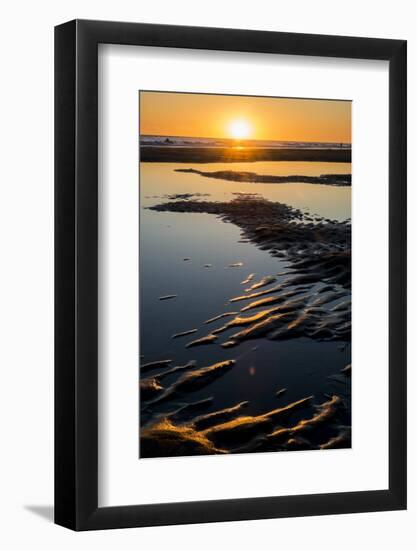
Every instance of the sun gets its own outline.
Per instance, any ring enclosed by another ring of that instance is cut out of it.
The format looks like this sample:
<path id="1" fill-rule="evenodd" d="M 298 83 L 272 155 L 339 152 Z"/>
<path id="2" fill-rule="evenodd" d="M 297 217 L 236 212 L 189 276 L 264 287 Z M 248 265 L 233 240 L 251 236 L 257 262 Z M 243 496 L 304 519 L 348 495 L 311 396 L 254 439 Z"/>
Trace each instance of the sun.
<path id="1" fill-rule="evenodd" d="M 230 123 L 228 128 L 230 136 L 235 139 L 244 139 L 249 137 L 251 133 L 251 128 L 249 124 L 246 120 L 242 119 L 235 119 Z"/>

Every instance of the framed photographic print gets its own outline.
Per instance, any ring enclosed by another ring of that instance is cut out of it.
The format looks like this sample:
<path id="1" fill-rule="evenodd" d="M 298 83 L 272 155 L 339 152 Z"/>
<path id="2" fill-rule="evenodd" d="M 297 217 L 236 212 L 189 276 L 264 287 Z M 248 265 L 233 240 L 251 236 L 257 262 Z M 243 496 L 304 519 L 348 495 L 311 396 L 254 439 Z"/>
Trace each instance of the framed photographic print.
<path id="1" fill-rule="evenodd" d="M 55 443 L 55 523 L 76 530 L 84 530 L 405 509 L 406 499 L 406 41 L 77 20 L 55 27 L 56 284 Z"/>

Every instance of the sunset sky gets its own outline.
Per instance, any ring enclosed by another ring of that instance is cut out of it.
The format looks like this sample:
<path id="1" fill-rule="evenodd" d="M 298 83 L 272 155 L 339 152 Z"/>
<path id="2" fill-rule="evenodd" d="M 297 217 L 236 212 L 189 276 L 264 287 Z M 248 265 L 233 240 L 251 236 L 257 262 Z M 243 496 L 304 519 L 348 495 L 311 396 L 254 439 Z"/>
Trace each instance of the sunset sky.
<path id="1" fill-rule="evenodd" d="M 296 141 L 351 142 L 351 102 L 343 101 L 276 98 L 159 92 L 140 92 L 140 134 L 156 135 L 223 138 L 233 138 Z"/>

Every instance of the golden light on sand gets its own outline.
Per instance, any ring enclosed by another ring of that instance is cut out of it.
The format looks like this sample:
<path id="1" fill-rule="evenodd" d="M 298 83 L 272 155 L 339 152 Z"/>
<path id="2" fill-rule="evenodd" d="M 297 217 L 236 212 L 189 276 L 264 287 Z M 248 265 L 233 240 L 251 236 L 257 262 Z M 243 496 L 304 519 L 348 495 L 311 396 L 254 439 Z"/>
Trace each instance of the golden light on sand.
<path id="1" fill-rule="evenodd" d="M 242 119 L 237 119 L 232 121 L 229 125 L 228 130 L 231 137 L 235 139 L 245 139 L 249 137 L 251 133 L 251 128 L 249 124 L 246 120 Z"/>

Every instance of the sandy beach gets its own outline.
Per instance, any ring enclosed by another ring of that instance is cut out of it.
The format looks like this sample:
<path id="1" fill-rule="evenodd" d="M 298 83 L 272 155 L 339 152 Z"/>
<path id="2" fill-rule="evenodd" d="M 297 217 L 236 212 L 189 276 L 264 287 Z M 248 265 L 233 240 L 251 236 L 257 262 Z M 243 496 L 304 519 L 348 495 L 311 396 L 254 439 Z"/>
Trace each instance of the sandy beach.
<path id="1" fill-rule="evenodd" d="M 206 198 L 209 193 L 173 193 L 163 196 L 163 201 L 148 207 L 149 212 L 167 213 L 184 216 L 211 215 L 223 224 L 232 224 L 240 229 L 240 240 L 285 263 L 286 271 L 276 271 L 257 278 L 253 272 L 241 279 L 241 292 L 229 297 L 228 302 L 235 311 L 229 311 L 227 306 L 214 317 L 206 319 L 198 326 L 177 332 L 171 337 L 183 341 L 185 349 L 190 350 L 189 361 L 180 365 L 173 357 L 160 364 L 143 363 L 141 369 L 141 457 L 339 448 L 350 446 L 350 366 L 351 310 L 350 306 L 351 236 L 350 220 L 334 220 L 278 202 L 265 199 L 254 190 L 253 194 L 238 193 L 229 201 L 213 201 Z M 328 375 L 329 386 L 318 395 L 309 394 L 307 378 L 304 396 L 293 400 L 291 387 L 265 389 L 277 405 L 258 414 L 250 414 L 250 402 L 243 393 L 243 400 L 217 409 L 215 386 L 240 366 L 240 346 L 300 340 L 336 344 L 345 360 Z M 197 176 L 202 180 L 241 181 L 242 175 L 234 178 L 233 172 L 203 172 L 192 169 L 175 169 L 184 178 Z M 304 176 L 311 185 L 327 183 L 329 187 L 336 183 L 329 177 Z M 224 359 L 210 363 L 210 349 L 223 350 Z M 286 176 L 269 178 L 269 185 L 280 185 L 295 178 Z M 197 361 L 191 352 L 195 349 L 207 350 L 205 362 Z M 243 269 L 243 262 L 231 262 L 222 269 Z M 338 184 L 350 186 L 350 175 L 340 175 Z M 244 180 L 257 187 L 256 177 L 243 175 Z M 185 265 L 193 261 L 188 257 L 182 260 Z"/>
<path id="2" fill-rule="evenodd" d="M 332 162 L 351 162 L 351 150 L 346 148 L 332 149 L 288 149 L 241 147 L 240 146 L 223 148 L 224 147 L 186 147 L 164 146 L 145 146 L 140 146 L 140 162 L 200 163 L 229 162 L 289 161 Z"/>
<path id="3" fill-rule="evenodd" d="M 351 105 L 350 101 L 140 91 L 140 118 L 139 160 L 140 182 L 140 283 L 139 457 L 143 459 L 262 452 L 319 451 L 351 447 L 351 196 L 352 182 Z"/>

